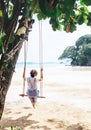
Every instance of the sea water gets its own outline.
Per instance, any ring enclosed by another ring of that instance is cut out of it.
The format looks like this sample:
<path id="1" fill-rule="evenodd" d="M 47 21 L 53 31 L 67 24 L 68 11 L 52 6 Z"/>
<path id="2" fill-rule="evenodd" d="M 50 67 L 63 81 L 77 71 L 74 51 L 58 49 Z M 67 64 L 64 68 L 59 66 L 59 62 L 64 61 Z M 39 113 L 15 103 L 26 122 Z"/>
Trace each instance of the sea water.
<path id="1" fill-rule="evenodd" d="M 91 71 L 91 66 L 74 66 L 62 64 L 59 63 L 61 62 L 46 62 L 41 64 L 34 62 L 27 62 L 26 65 L 26 70 L 28 70 L 28 71 L 32 69 L 40 69 L 40 67 L 43 67 L 44 70 L 49 70 L 47 71 L 51 70 L 50 71 L 56 70 L 60 71 L 58 70 L 63 71 Z M 23 62 L 19 62 L 16 64 L 15 71 L 22 70 L 23 72 L 24 67 L 24 63 Z"/>

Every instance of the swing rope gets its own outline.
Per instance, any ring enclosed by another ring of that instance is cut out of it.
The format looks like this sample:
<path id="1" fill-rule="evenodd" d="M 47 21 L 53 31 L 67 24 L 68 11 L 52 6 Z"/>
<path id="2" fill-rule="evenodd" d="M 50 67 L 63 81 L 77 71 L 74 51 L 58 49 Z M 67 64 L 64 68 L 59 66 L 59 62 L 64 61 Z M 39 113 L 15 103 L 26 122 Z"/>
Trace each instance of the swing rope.
<path id="1" fill-rule="evenodd" d="M 42 32 L 42 21 L 39 21 L 39 59 L 40 73 L 40 78 L 44 79 L 43 78 L 43 45 Z M 40 96 L 43 96 L 43 81 L 44 80 L 40 81 Z M 42 71 L 41 72 L 41 70 L 42 70 Z"/>
<path id="2" fill-rule="evenodd" d="M 25 84 L 26 72 L 26 62 L 28 49 L 28 41 L 26 39 L 24 42 L 24 63 L 23 76 L 23 91 L 21 95 L 21 96 L 25 96 Z"/>
<path id="3" fill-rule="evenodd" d="M 44 79 L 43 78 L 43 47 L 42 34 L 42 23 L 40 20 L 39 25 L 39 58 L 40 72 L 40 78 Z M 26 63 L 28 48 L 28 42 L 26 39 L 24 42 L 24 64 L 23 77 L 23 88 L 22 92 L 23 90 L 22 94 L 19 95 L 23 97 L 26 96 L 28 95 L 25 95 L 25 81 L 26 75 L 25 77 L 26 73 Z M 45 98 L 43 95 L 43 81 L 44 80 L 40 81 L 40 96 L 36 96 L 39 98 Z M 41 70 L 42 70 L 42 71 L 41 72 Z"/>

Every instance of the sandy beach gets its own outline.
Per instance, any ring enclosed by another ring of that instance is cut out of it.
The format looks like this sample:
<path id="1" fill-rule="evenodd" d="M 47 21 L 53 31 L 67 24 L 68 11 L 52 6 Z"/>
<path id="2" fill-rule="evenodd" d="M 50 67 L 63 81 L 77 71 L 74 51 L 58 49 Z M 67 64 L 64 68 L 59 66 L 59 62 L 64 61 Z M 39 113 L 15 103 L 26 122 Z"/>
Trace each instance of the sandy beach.
<path id="1" fill-rule="evenodd" d="M 10 125 L 14 125 L 14 130 L 19 130 L 16 128 L 20 127 L 23 130 L 91 130 L 91 68 L 89 67 L 80 67 L 82 68 L 76 67 L 67 67 L 66 69 L 62 68 L 61 69 L 56 67 L 53 69 L 54 68 L 48 69 L 44 68 L 43 95 L 47 98 L 38 98 L 38 101 L 36 109 L 33 109 L 29 100 L 28 97 L 20 97 L 19 94 L 22 93 L 22 86 L 23 82 L 22 75 L 22 71 L 17 71 L 14 74 L 7 96 L 5 106 L 4 112 L 2 118 L 0 122 L 1 127 L 0 130 L 10 130 Z"/>

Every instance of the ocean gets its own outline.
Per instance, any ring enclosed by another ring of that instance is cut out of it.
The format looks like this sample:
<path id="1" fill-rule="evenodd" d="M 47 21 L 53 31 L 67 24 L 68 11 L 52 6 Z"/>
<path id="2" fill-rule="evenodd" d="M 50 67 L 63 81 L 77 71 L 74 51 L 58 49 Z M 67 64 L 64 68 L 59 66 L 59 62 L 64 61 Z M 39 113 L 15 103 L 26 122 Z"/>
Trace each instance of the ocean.
<path id="1" fill-rule="evenodd" d="M 59 63 L 61 62 L 46 62 L 42 64 L 42 67 L 45 69 L 51 70 L 56 69 L 60 69 L 62 72 L 63 70 L 66 71 L 64 70 L 68 71 L 66 70 L 71 71 L 91 71 L 91 66 L 74 66 L 62 64 Z M 28 70 L 31 69 L 29 70 L 34 69 L 39 69 L 41 65 L 41 64 L 34 62 L 28 62 L 26 63 L 26 67 Z M 23 70 L 24 66 L 24 63 L 22 62 L 18 62 L 16 65 L 15 70 Z"/>
<path id="2" fill-rule="evenodd" d="M 39 69 L 41 66 L 46 69 L 47 68 L 48 69 L 57 68 L 65 66 L 64 64 L 60 64 L 59 62 L 48 62 L 41 64 L 34 62 L 27 62 L 26 64 L 26 68 L 31 70 L 32 69 Z M 16 65 L 16 69 L 15 67 L 16 71 L 18 69 L 23 69 L 24 67 L 24 63 L 22 62 L 18 62 Z"/>

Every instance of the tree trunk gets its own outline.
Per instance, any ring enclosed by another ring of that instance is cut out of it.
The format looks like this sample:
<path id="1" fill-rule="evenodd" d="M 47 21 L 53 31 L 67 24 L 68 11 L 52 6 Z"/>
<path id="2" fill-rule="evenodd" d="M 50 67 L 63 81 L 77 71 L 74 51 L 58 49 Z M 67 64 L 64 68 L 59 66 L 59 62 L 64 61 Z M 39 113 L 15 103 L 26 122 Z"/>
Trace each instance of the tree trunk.
<path id="1" fill-rule="evenodd" d="M 22 47 L 23 42 L 26 40 L 28 40 L 28 38 L 29 32 L 31 27 L 32 29 L 32 25 L 34 22 L 34 20 L 30 19 L 30 22 L 28 19 L 26 28 L 24 25 L 25 30 L 23 34 L 20 34 L 21 25 L 20 28 L 17 30 L 19 30 L 18 33 L 16 33 L 15 39 L 13 43 L 9 45 L 8 46 L 8 51 L 7 49 L 6 53 L 3 54 L 0 60 L 0 118 L 1 120 L 4 108 L 5 100 L 7 93 L 8 90 L 11 82 L 14 71 L 15 65 L 16 65 L 19 54 Z M 19 32 L 19 36 L 18 34 Z"/>
<path id="2" fill-rule="evenodd" d="M 7 93 L 8 90 L 11 82 L 14 71 L 15 66 L 17 62 L 18 57 L 23 43 L 23 40 L 19 42 L 18 50 L 17 50 L 13 56 L 13 58 L 9 60 L 8 65 L 7 63 L 7 68 L 5 68 L 5 69 L 0 71 L 1 75 L 0 80 L 0 119 L 1 119 L 4 108 L 5 100 Z M 6 59 L 7 61 L 7 54 L 6 54 L 2 57 L 4 57 L 3 60 L 4 63 Z"/>

